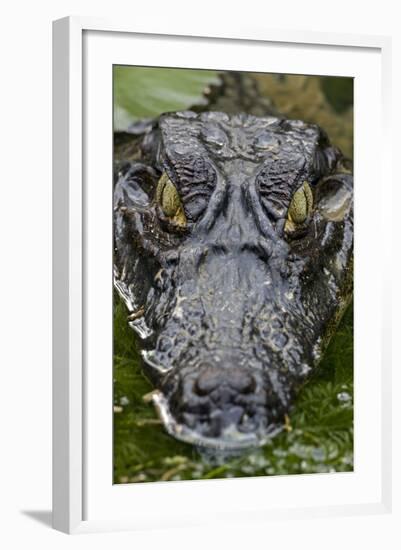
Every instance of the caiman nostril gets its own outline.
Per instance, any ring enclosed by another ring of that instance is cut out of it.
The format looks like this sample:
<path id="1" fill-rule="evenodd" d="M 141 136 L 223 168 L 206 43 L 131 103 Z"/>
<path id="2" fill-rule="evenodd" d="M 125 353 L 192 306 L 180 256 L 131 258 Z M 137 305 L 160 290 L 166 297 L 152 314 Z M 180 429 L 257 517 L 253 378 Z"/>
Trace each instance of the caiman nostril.
<path id="1" fill-rule="evenodd" d="M 224 380 L 224 374 L 221 368 L 211 367 L 203 367 L 202 371 L 198 377 L 195 382 L 194 387 L 195 392 L 199 395 L 206 395 L 210 393 L 220 385 Z"/>
<path id="2" fill-rule="evenodd" d="M 255 379 L 251 373 L 238 369 L 234 369 L 229 372 L 228 382 L 231 387 L 238 392 L 243 393 L 249 393 L 255 390 L 256 386 L 256 382 Z"/>
<path id="3" fill-rule="evenodd" d="M 240 393 L 245 394 L 254 391 L 256 387 L 256 381 L 252 374 L 238 368 L 204 367 L 195 382 L 194 389 L 197 394 L 203 396 L 209 394 L 220 386 L 224 386 L 221 389 L 221 397 L 227 396 L 231 395 L 232 391 L 237 394 Z M 223 391 L 225 387 L 227 391 Z"/>

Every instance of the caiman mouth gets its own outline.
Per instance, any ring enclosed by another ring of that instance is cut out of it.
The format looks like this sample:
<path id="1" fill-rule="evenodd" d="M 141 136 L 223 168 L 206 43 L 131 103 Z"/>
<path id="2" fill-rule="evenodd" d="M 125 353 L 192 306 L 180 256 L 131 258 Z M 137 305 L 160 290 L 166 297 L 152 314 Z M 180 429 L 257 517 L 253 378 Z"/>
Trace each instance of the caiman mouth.
<path id="1" fill-rule="evenodd" d="M 167 432 L 172 436 L 181 441 L 200 447 L 205 447 L 221 451 L 233 450 L 233 451 L 262 446 L 283 430 L 284 425 L 272 425 L 261 431 L 255 431 L 251 433 L 244 433 L 238 430 L 235 423 L 231 423 L 222 430 L 218 437 L 211 437 L 205 436 L 183 424 L 178 422 L 172 413 L 166 396 L 159 390 L 155 390 L 145 396 L 145 400 L 152 400 L 158 414 Z"/>

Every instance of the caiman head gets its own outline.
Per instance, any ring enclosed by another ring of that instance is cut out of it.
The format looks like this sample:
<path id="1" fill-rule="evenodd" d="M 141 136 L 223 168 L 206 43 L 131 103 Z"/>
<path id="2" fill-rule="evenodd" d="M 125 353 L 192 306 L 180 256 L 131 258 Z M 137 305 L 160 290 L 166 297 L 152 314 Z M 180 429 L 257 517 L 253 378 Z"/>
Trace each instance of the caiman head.
<path id="1" fill-rule="evenodd" d="M 314 368 L 351 295 L 353 234 L 352 189 L 353 179 L 346 161 L 319 127 L 296 120 L 212 112 L 200 114 L 183 112 L 163 115 L 136 139 L 137 149 L 135 160 L 120 166 L 115 192 L 115 284 L 130 310 L 129 322 L 142 338 L 142 350 L 146 372 L 156 386 L 152 397 L 167 431 L 177 438 L 197 445 L 223 449 L 234 449 L 262 444 L 281 429 L 297 390 Z"/>

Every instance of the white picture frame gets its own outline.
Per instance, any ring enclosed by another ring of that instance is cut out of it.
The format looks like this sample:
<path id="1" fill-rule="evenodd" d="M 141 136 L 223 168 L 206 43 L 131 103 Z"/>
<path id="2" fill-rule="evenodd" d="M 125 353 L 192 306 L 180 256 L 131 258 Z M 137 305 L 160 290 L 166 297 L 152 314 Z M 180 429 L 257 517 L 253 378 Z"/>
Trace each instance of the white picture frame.
<path id="1" fill-rule="evenodd" d="M 320 515 L 345 515 L 389 512 L 391 508 L 391 365 L 388 318 L 383 312 L 390 302 L 387 276 L 390 252 L 382 236 L 385 224 L 384 208 L 379 210 L 380 223 L 374 234 L 369 227 L 369 214 L 381 197 L 391 195 L 390 165 L 387 145 L 390 120 L 390 38 L 267 30 L 226 30 L 213 33 L 184 35 L 180 29 L 150 29 L 123 21 L 106 21 L 89 18 L 71 17 L 54 22 L 53 45 L 53 461 L 53 526 L 68 533 L 178 525 L 201 524 L 212 521 L 234 521 L 241 516 L 242 520 L 259 521 L 277 517 L 298 518 Z M 95 178 L 111 178 L 111 110 L 105 111 L 112 94 L 109 69 L 116 64 L 151 65 L 306 73 L 342 75 L 355 77 L 355 174 L 367 184 L 356 188 L 356 315 L 355 319 L 356 363 L 356 460 L 354 473 L 193 482 L 132 484 L 113 488 L 110 451 L 111 407 L 111 301 L 103 292 L 111 280 L 108 271 L 112 227 L 101 218 L 110 206 L 111 193 L 94 194 L 90 182 Z M 373 154 L 373 141 L 368 128 L 381 137 L 381 146 L 374 169 L 366 171 L 361 154 Z M 369 247 L 376 243 L 380 251 L 381 269 L 370 264 Z M 265 49 L 275 54 L 265 65 L 260 63 Z M 369 127 L 362 116 L 370 102 L 370 120 Z M 368 351 L 357 344 L 367 338 L 372 345 Z M 370 300 L 370 324 L 366 321 L 366 298 Z M 95 272 L 106 274 L 95 282 L 91 275 Z M 363 230 L 367 236 L 367 244 L 360 239 Z M 358 362 L 368 365 L 363 373 Z M 140 502 L 133 514 L 131 505 Z M 375 184 L 376 194 L 368 193 Z M 98 86 L 96 96 L 90 93 Z"/>

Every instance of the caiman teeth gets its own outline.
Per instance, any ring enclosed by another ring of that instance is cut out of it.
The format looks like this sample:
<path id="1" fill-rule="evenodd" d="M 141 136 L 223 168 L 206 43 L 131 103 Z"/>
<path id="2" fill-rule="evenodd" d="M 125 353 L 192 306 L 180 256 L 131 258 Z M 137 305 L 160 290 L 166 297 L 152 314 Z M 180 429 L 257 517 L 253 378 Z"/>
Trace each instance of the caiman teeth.
<path id="1" fill-rule="evenodd" d="M 128 315 L 127 320 L 129 321 L 133 321 L 143 316 L 145 312 L 145 308 L 142 306 L 137 310 L 133 312 Z"/>
<path id="2" fill-rule="evenodd" d="M 148 403 L 152 401 L 155 393 L 160 393 L 160 390 L 152 390 L 152 391 L 147 393 L 142 396 L 143 401 L 146 403 Z"/>
<path id="3" fill-rule="evenodd" d="M 171 370 L 173 370 L 171 366 L 166 367 L 154 361 L 154 351 L 143 350 L 142 349 L 141 354 L 146 365 L 154 369 L 158 372 L 162 374 L 165 374 Z"/>

